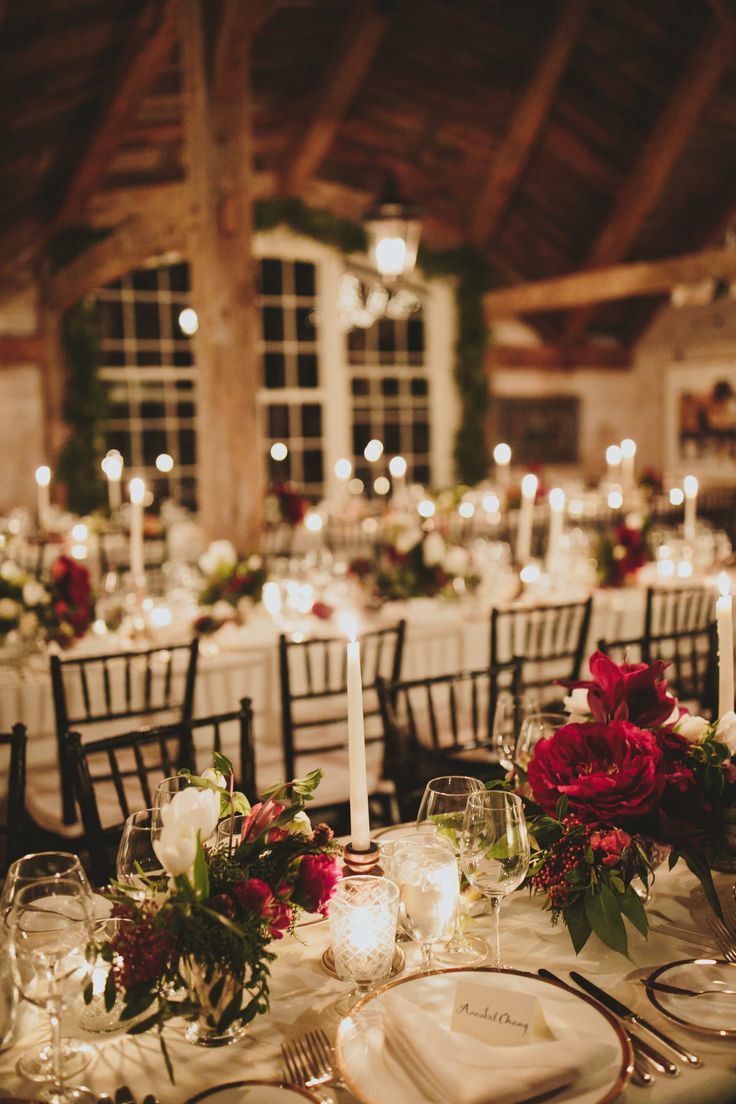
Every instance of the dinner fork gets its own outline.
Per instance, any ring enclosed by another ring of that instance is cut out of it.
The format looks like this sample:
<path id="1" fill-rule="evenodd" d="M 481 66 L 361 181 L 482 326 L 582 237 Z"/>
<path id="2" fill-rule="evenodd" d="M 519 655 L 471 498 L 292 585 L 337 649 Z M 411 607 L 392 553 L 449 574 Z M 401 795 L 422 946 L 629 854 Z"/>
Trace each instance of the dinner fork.
<path id="1" fill-rule="evenodd" d="M 317 1089 L 326 1084 L 335 1081 L 332 1060 L 332 1047 L 323 1028 L 307 1032 L 302 1036 L 283 1043 L 281 1049 L 288 1080 L 293 1084 L 300 1085 L 310 1089 Z"/>
<path id="2" fill-rule="evenodd" d="M 725 923 L 714 913 L 710 913 L 707 918 L 708 922 L 725 959 L 730 962 L 736 963 L 736 939 L 729 930 Z"/>
<path id="3" fill-rule="evenodd" d="M 660 992 L 691 998 L 701 997 L 707 995 L 736 995 L 736 990 L 732 989 L 715 989 L 693 990 L 683 987 L 646 979 L 642 977 L 641 981 L 644 986 Z"/>

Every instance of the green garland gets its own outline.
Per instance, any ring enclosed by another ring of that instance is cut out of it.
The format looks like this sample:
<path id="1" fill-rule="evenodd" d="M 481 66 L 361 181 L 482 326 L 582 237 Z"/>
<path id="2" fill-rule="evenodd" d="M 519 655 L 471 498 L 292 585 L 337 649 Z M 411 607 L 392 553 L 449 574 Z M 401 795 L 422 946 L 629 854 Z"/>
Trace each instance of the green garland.
<path id="1" fill-rule="evenodd" d="M 454 454 L 457 476 L 464 483 L 473 485 L 488 476 L 489 458 L 485 427 L 489 406 L 489 396 L 485 367 L 488 333 L 483 315 L 482 297 L 490 282 L 485 260 L 470 246 L 448 251 L 435 251 L 421 246 L 417 263 L 428 278 L 457 277 L 456 297 L 458 314 L 458 329 L 454 373 L 461 404 L 461 420 L 456 436 Z M 296 198 L 258 200 L 254 207 L 254 223 L 257 230 L 270 230 L 279 225 L 286 225 L 295 232 L 332 246 L 344 254 L 366 251 L 367 241 L 364 227 L 323 210 L 311 208 Z"/>

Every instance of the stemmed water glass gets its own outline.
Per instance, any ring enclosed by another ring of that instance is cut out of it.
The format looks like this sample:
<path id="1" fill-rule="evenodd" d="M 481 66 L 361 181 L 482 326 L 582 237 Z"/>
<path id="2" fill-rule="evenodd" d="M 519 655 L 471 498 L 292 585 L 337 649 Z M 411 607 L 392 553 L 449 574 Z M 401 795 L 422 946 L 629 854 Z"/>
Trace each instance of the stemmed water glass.
<path id="1" fill-rule="evenodd" d="M 52 1036 L 52 1058 L 48 1087 L 40 1091 L 38 1098 L 52 1104 L 92 1104 L 97 1096 L 83 1088 L 64 1085 L 67 1079 L 62 1060 L 61 1014 L 65 999 L 84 984 L 83 977 L 90 970 L 85 958 L 86 948 L 91 938 L 93 922 L 90 897 L 78 880 L 57 878 L 29 883 L 15 895 L 7 918 L 10 960 L 14 980 L 24 998 L 49 1014 Z"/>
<path id="2" fill-rule="evenodd" d="M 55 851 L 28 854 L 14 861 L 9 867 L 0 896 L 0 915 L 7 924 L 11 909 L 18 894 L 27 886 L 41 882 L 71 879 L 79 883 L 83 894 L 89 901 L 89 909 L 93 912 L 93 890 L 78 856 L 71 853 Z M 24 1077 L 33 1081 L 47 1081 L 51 1075 L 53 1056 L 53 1042 L 48 1042 L 35 1051 L 30 1051 L 22 1056 L 17 1067 Z M 64 1079 L 76 1078 L 90 1063 L 95 1052 L 89 1043 L 78 1039 L 64 1040 L 61 1058 Z"/>
<path id="3" fill-rule="evenodd" d="M 469 882 L 491 900 L 492 941 L 490 945 L 491 965 L 501 968 L 499 911 L 503 897 L 518 887 L 525 878 L 530 860 L 530 845 L 522 802 L 518 795 L 499 790 L 483 791 L 472 794 L 468 798 L 461 837 L 460 852 L 461 866 Z"/>
<path id="4" fill-rule="evenodd" d="M 434 778 L 426 785 L 417 816 L 417 831 L 423 834 L 431 832 L 435 837 L 445 840 L 452 849 L 459 867 L 460 845 L 464 814 L 469 795 L 484 789 L 481 781 L 470 776 L 453 775 Z M 435 954 L 436 959 L 446 964 L 467 965 L 483 961 L 487 955 L 486 941 L 466 934 L 462 930 L 462 913 L 459 896 L 452 936 L 442 951 Z"/>
<path id="5" fill-rule="evenodd" d="M 537 744 L 542 740 L 547 738 L 566 722 L 567 718 L 562 714 L 547 712 L 531 712 L 522 720 L 513 758 L 515 767 L 525 772 L 532 757 Z"/>
<path id="6" fill-rule="evenodd" d="M 399 921 L 409 936 L 421 945 L 421 973 L 433 969 L 432 944 L 446 936 L 450 929 L 458 906 L 459 882 L 457 863 L 453 850 L 447 842 L 438 837 L 418 835 L 398 841 L 391 863 L 391 877 L 399 889 Z"/>
<path id="7" fill-rule="evenodd" d="M 144 809 L 130 815 L 126 820 L 118 850 L 116 862 L 116 872 L 117 880 L 124 885 L 131 896 L 143 899 L 148 891 L 148 883 L 150 879 L 162 879 L 166 877 L 166 872 L 154 849 L 154 841 L 158 839 L 162 826 L 159 809 Z"/>
<path id="8" fill-rule="evenodd" d="M 533 701 L 528 694 L 516 695 L 509 693 L 501 693 L 496 704 L 493 721 L 493 744 L 501 766 L 509 772 L 514 766 L 516 748 L 522 723 L 534 710 Z"/>

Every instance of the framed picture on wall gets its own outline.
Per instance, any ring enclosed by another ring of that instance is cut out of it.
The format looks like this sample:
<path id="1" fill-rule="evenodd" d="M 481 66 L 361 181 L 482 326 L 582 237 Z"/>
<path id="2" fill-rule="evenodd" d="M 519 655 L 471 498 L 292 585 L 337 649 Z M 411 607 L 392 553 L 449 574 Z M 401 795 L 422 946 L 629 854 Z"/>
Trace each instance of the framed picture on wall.
<path id="1" fill-rule="evenodd" d="M 675 367 L 668 374 L 668 407 L 666 424 L 669 428 L 667 446 L 669 466 L 679 472 L 689 471 L 717 479 L 736 477 L 736 366 L 728 363 L 703 366 Z"/>
<path id="2" fill-rule="evenodd" d="M 499 436 L 511 446 L 514 462 L 518 464 L 565 464 L 578 462 L 579 408 L 579 399 L 571 394 L 528 398 L 496 396 L 494 403 Z"/>

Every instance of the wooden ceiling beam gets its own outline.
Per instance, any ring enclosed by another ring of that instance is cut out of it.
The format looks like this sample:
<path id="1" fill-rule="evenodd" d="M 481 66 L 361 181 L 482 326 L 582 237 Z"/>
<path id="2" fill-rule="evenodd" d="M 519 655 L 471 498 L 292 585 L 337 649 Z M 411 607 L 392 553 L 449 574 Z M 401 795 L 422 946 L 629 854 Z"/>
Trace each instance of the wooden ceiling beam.
<path id="1" fill-rule="evenodd" d="M 707 278 L 736 279 L 736 248 L 730 249 L 711 249 L 674 258 L 617 265 L 519 285 L 485 293 L 484 306 L 489 323 L 501 318 L 538 312 L 545 312 L 593 306 L 602 302 L 664 294 L 680 283 L 694 283 Z"/>
<path id="2" fill-rule="evenodd" d="M 390 20 L 375 0 L 360 0 L 353 5 L 353 12 L 337 41 L 331 62 L 327 65 L 321 87 L 317 93 L 311 118 L 298 132 L 298 140 L 283 176 L 283 191 L 290 195 L 300 195 L 308 182 L 317 172 L 334 139 L 337 131 L 369 71 Z"/>
<path id="3" fill-rule="evenodd" d="M 639 155 L 612 214 L 587 257 L 585 268 L 593 268 L 614 264 L 624 258 L 634 242 L 646 217 L 658 202 L 669 180 L 672 170 L 704 108 L 734 56 L 734 36 L 725 30 L 720 21 L 712 20 L 690 57 L 688 62 L 653 130 Z M 588 310 L 574 313 L 566 322 L 562 341 L 572 346 L 578 344 L 589 323 L 592 311 Z"/>
<path id="4" fill-rule="evenodd" d="M 20 365 L 41 363 L 44 359 L 46 348 L 45 338 L 43 334 L 0 334 L 0 367 L 16 367 Z"/>
<path id="5" fill-rule="evenodd" d="M 487 180 L 475 203 L 469 227 L 471 239 L 483 246 L 491 236 L 510 200 L 520 179 L 549 112 L 551 104 L 589 8 L 589 0 L 565 0 L 560 16 L 512 119 L 509 129 L 493 161 Z"/>
<path id="6" fill-rule="evenodd" d="M 248 72 L 248 59 L 252 37 L 258 30 L 277 10 L 283 0 L 223 0 L 221 14 L 212 51 L 211 81 L 212 91 L 216 98 L 229 101 L 241 93 Z"/>
<path id="7" fill-rule="evenodd" d="M 567 349 L 561 345 L 519 346 L 492 345 L 487 352 L 485 362 L 487 370 L 506 369 L 523 369 L 568 370 L 576 368 L 601 368 L 617 370 L 625 370 L 631 368 L 633 363 L 631 350 L 617 346 L 591 343 L 574 349 Z"/>
<path id="8" fill-rule="evenodd" d="M 74 173 L 54 221 L 54 229 L 81 221 L 84 216 L 86 201 L 105 177 L 113 155 L 122 142 L 143 96 L 153 83 L 169 57 L 177 36 L 177 11 L 179 0 L 161 0 L 155 4 L 145 3 L 131 35 L 116 77 L 112 81 L 81 155 L 77 161 Z"/>

